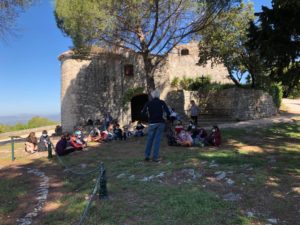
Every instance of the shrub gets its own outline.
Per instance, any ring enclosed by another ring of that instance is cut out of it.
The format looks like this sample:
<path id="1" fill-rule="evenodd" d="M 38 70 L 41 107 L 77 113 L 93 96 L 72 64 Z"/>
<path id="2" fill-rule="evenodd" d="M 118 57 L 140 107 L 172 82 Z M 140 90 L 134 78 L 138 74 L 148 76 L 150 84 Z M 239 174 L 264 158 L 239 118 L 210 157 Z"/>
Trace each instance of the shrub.
<path id="1" fill-rule="evenodd" d="M 142 87 L 136 87 L 134 88 L 129 88 L 124 94 L 122 100 L 123 107 L 124 107 L 128 104 L 127 103 L 131 101 L 132 97 L 138 94 L 142 94 L 144 92 L 144 88 Z"/>
<path id="2" fill-rule="evenodd" d="M 180 81 L 180 85 L 182 89 L 187 90 L 189 90 L 189 87 L 193 81 L 193 80 L 192 78 L 188 78 L 184 76 Z"/>
<path id="3" fill-rule="evenodd" d="M 46 118 L 36 116 L 36 117 L 31 118 L 28 122 L 28 124 L 27 122 L 28 128 L 41 127 L 41 126 L 56 125 L 57 123 Z"/>
<path id="4" fill-rule="evenodd" d="M 12 125 L 0 124 L 0 133 L 10 132 L 13 131 L 17 131 L 27 129 L 40 127 L 45 126 L 54 125 L 58 124 L 58 122 L 52 121 L 46 118 L 40 117 L 37 116 L 30 119 L 27 123 L 28 124 L 17 123 L 14 125 Z"/>
<path id="5" fill-rule="evenodd" d="M 283 95 L 283 89 L 281 85 L 276 83 L 277 84 L 273 84 L 269 87 L 268 91 L 269 93 L 272 97 L 275 104 L 277 108 L 280 108 Z"/>
<path id="6" fill-rule="evenodd" d="M 175 79 L 174 77 L 171 83 L 171 87 L 179 88 L 177 87 L 179 87 L 179 83 L 180 81 L 179 77 L 175 77 Z"/>

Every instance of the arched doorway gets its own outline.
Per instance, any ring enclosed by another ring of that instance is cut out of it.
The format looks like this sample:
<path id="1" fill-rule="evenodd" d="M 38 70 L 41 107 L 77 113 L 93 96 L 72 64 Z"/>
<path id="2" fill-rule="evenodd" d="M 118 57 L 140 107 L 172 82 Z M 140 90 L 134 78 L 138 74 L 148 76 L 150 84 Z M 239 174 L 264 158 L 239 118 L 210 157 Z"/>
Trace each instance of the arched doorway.
<path id="1" fill-rule="evenodd" d="M 131 110 L 132 122 L 141 120 L 139 121 L 147 122 L 147 118 L 141 114 L 141 112 L 145 104 L 148 100 L 148 95 L 146 94 L 142 94 L 140 95 L 134 96 L 131 100 Z"/>

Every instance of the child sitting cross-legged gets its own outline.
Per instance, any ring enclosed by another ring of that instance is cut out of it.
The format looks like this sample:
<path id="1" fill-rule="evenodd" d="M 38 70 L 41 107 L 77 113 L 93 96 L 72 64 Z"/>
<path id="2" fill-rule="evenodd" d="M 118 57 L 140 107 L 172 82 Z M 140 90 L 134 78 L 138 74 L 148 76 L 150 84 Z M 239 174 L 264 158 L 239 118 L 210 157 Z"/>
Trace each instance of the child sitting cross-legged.
<path id="1" fill-rule="evenodd" d="M 179 134 L 177 135 L 176 140 L 177 143 L 182 146 L 191 147 L 193 143 L 193 140 L 190 133 L 184 130 L 181 130 Z"/>
<path id="2" fill-rule="evenodd" d="M 91 131 L 88 137 L 88 141 L 93 142 L 100 142 L 101 140 L 101 131 L 96 127 L 94 127 Z"/>
<path id="3" fill-rule="evenodd" d="M 73 146 L 75 150 L 83 150 L 86 146 L 87 148 L 87 145 L 85 141 L 83 140 L 83 136 L 81 135 L 83 135 L 81 131 L 77 130 L 77 132 L 76 130 L 72 136 L 71 135 L 70 142 L 71 146 Z"/>
<path id="4" fill-rule="evenodd" d="M 211 132 L 209 134 L 205 139 L 205 145 L 210 145 L 218 147 L 221 145 L 221 133 L 219 128 L 217 127 L 219 126 L 214 125 L 212 128 Z"/>

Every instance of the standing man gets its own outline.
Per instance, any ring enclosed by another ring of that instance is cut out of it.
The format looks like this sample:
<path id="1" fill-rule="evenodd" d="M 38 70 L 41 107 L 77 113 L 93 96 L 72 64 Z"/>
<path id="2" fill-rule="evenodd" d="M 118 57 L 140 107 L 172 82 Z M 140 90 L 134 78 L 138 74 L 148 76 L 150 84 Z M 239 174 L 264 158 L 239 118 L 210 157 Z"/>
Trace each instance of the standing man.
<path id="1" fill-rule="evenodd" d="M 145 161 L 149 161 L 150 159 L 151 151 L 153 142 L 154 140 L 153 155 L 152 160 L 155 162 L 159 162 L 159 152 L 161 137 L 164 130 L 165 124 L 164 118 L 163 117 L 163 113 L 166 112 L 168 118 L 170 116 L 170 112 L 165 102 L 159 99 L 160 95 L 160 93 L 157 89 L 151 92 L 152 100 L 147 102 L 144 107 L 142 111 L 143 116 L 144 115 L 148 115 L 149 122 L 148 133 L 147 142 L 145 152 Z"/>
<path id="2" fill-rule="evenodd" d="M 194 100 L 191 100 L 191 109 L 190 107 L 191 118 L 194 123 L 194 125 L 197 125 L 198 119 L 199 109 L 198 105 L 197 107 Z"/>

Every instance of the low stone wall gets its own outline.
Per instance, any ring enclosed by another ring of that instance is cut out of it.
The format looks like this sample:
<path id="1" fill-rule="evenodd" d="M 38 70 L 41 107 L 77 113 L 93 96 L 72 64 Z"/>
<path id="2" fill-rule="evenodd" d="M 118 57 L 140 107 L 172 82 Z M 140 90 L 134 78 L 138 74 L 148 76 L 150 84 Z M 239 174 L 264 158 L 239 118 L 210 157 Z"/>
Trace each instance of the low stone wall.
<path id="1" fill-rule="evenodd" d="M 259 90 L 236 88 L 227 89 L 218 91 L 212 91 L 208 93 L 204 96 L 203 93 L 200 96 L 198 92 L 194 92 L 182 90 L 177 90 L 169 91 L 165 98 L 167 104 L 171 107 L 182 116 L 187 118 L 191 100 L 195 100 L 196 104 L 200 106 L 201 113 L 208 114 L 217 117 L 227 117 L 236 120 L 248 120 L 269 117 L 276 115 L 278 111 L 274 103 L 272 98 L 269 94 Z"/>
<path id="2" fill-rule="evenodd" d="M 256 119 L 274 116 L 279 112 L 275 105 L 271 96 L 261 90 L 246 89 L 238 88 L 231 88 L 229 89 L 221 90 L 211 94 L 207 104 L 207 109 L 208 113 L 218 116 L 226 116 L 238 120 L 247 120 Z"/>

